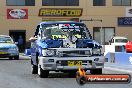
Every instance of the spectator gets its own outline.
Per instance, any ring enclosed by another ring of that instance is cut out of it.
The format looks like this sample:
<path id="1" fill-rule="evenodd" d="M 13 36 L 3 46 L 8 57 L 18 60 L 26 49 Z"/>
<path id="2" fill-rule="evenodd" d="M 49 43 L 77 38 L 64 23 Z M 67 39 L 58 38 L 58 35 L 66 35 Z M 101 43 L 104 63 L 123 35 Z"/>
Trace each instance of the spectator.
<path id="1" fill-rule="evenodd" d="M 19 36 L 18 43 L 19 51 L 21 52 L 23 49 L 23 40 L 22 36 Z"/>

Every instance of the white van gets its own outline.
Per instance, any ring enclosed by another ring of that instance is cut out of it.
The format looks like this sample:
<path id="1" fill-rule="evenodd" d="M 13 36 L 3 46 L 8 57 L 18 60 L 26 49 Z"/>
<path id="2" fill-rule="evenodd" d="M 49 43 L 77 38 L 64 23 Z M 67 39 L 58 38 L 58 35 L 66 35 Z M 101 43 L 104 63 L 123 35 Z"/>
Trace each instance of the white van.
<path id="1" fill-rule="evenodd" d="M 108 52 L 113 52 L 111 53 L 118 52 L 124 52 L 125 50 L 125 46 L 128 40 L 126 37 L 119 36 L 115 36 L 111 38 L 109 42 L 109 45 L 105 45 L 105 54 L 104 52 L 105 56 Z"/>

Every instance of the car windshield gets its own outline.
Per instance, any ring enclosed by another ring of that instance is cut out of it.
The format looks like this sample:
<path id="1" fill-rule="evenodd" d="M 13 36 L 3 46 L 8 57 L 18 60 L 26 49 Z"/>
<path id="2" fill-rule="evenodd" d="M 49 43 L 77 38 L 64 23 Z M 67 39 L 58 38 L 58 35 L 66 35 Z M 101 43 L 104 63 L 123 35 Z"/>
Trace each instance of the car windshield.
<path id="1" fill-rule="evenodd" d="M 70 37 L 71 36 L 75 36 L 77 38 L 90 38 L 90 34 L 88 30 L 84 25 L 76 24 L 53 24 L 49 25 L 50 24 L 46 25 L 43 25 L 42 28 L 42 34 L 41 32 L 42 36 L 42 37 L 49 38 L 54 38 L 52 39 L 61 38 L 65 38 L 63 39 Z"/>
<path id="2" fill-rule="evenodd" d="M 0 36 L 0 43 L 13 43 L 13 40 L 9 37 Z"/>
<path id="3" fill-rule="evenodd" d="M 115 42 L 118 43 L 127 43 L 129 41 L 126 39 L 115 39 Z"/>

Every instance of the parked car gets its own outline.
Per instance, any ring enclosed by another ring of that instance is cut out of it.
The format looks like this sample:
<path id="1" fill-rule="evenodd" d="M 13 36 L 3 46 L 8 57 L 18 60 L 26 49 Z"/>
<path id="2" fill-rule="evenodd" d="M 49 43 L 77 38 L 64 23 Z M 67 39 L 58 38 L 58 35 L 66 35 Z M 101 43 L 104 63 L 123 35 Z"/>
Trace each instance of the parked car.
<path id="1" fill-rule="evenodd" d="M 125 46 L 128 41 L 129 40 L 125 37 L 119 36 L 113 36 L 115 37 L 111 38 L 110 43 L 110 47 L 111 45 L 110 49 L 111 51 L 116 52 L 124 52 L 125 50 Z"/>
<path id="2" fill-rule="evenodd" d="M 128 41 L 125 46 L 126 50 L 126 52 L 131 53 L 132 53 L 132 41 Z"/>
<path id="3" fill-rule="evenodd" d="M 110 45 L 126 45 L 126 44 L 128 41 L 129 40 L 125 37 L 119 36 L 113 36 L 115 37 L 111 38 L 110 43 Z"/>
<path id="4" fill-rule="evenodd" d="M 128 41 L 129 40 L 125 37 L 121 36 L 115 36 L 111 38 L 109 42 L 109 45 L 105 45 L 105 50 L 104 55 L 105 55 L 109 52 L 113 53 L 118 52 L 125 52 L 126 50 L 125 51 L 125 46 Z"/>
<path id="5" fill-rule="evenodd" d="M 8 56 L 9 59 L 13 59 L 13 58 L 17 60 L 19 59 L 19 51 L 17 45 L 16 45 L 11 37 L 7 35 L 0 35 L 0 57 L 3 58 L 7 58 Z"/>

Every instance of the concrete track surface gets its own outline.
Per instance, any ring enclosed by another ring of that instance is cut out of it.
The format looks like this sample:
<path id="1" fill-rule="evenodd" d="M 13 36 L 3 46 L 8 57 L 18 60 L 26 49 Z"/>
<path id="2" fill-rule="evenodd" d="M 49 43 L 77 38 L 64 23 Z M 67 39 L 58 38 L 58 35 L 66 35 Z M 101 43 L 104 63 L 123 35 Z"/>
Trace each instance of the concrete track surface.
<path id="1" fill-rule="evenodd" d="M 29 59 L 25 59 L 25 57 L 21 57 L 21 59 L 20 60 L 16 60 L 0 59 L 0 88 L 132 88 L 132 82 L 128 84 L 86 84 L 82 86 L 78 85 L 75 79 L 76 78 L 70 78 L 69 79 L 68 74 L 58 73 L 51 72 L 49 78 L 39 78 L 39 76 L 37 75 L 32 75 L 31 72 L 31 68 L 30 61 Z M 109 69 L 109 68 L 108 64 L 107 67 L 103 69 L 103 73 L 108 74 L 122 74 L 129 73 L 132 77 L 132 72 L 126 71 L 126 73 L 124 69 L 123 71 L 116 70 L 115 71 L 113 66 L 112 68 L 114 69 Z"/>

